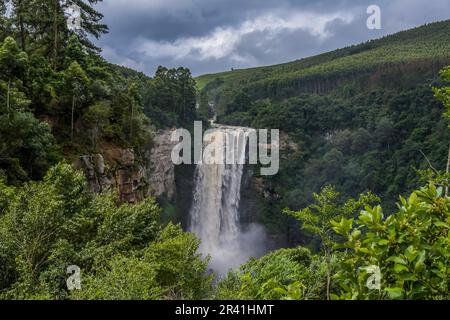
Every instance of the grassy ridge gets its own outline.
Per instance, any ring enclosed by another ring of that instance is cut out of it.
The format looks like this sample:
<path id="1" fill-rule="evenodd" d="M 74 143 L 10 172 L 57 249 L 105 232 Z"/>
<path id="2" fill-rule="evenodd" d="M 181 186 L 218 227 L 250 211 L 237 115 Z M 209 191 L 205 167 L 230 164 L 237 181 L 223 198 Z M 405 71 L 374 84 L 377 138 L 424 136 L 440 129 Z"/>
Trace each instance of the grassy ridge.
<path id="1" fill-rule="evenodd" d="M 225 85 L 263 85 L 275 81 L 287 81 L 319 76 L 324 76 L 332 74 L 346 74 L 375 68 L 386 63 L 400 63 L 417 60 L 441 58 L 450 59 L 450 20 L 426 25 L 367 42 L 311 57 L 273 66 L 244 69 L 212 74 L 203 75 L 196 78 L 198 90 L 202 90 L 207 84 L 217 79 L 222 79 Z"/>

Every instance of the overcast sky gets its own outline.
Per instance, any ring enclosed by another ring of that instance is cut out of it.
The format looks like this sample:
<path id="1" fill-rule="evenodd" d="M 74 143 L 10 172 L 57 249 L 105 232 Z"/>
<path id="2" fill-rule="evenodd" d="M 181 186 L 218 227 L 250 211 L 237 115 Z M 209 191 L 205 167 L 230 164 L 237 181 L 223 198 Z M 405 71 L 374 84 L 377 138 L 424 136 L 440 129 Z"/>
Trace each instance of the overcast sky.
<path id="1" fill-rule="evenodd" d="M 105 16 L 104 21 L 110 28 L 109 34 L 103 36 L 97 43 L 103 50 L 102 55 L 110 62 L 131 67 L 152 76 L 159 64 L 170 67 L 184 66 L 190 68 L 194 75 L 216 72 L 239 68 L 269 65 L 290 61 L 324 52 L 431 22 L 450 19 L 450 0 L 253 0 L 105 0 L 97 7 Z M 370 30 L 366 27 L 367 7 L 372 4 L 377 4 L 381 9 L 382 30 Z"/>

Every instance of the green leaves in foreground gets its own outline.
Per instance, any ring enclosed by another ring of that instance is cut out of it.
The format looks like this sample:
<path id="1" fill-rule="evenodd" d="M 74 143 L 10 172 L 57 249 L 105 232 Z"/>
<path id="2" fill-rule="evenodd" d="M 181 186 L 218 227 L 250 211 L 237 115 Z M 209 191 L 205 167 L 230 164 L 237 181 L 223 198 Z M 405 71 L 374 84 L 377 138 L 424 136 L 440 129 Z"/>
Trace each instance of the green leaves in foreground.
<path id="1" fill-rule="evenodd" d="M 450 239 L 449 235 L 450 217 L 450 198 L 443 197 L 442 190 L 431 184 L 426 187 L 412 193 L 408 199 L 400 198 L 399 211 L 385 218 L 380 206 L 368 207 L 361 212 L 357 220 L 341 218 L 341 220 L 333 222 L 333 228 L 336 233 L 343 237 L 343 242 L 335 248 L 345 248 L 345 252 L 339 252 L 340 259 L 338 264 L 336 278 L 341 288 L 335 298 L 371 299 L 449 299 L 450 259 Z M 381 271 L 381 290 L 370 290 L 367 286 L 367 280 L 370 275 L 361 270 L 370 265 L 378 266 Z"/>

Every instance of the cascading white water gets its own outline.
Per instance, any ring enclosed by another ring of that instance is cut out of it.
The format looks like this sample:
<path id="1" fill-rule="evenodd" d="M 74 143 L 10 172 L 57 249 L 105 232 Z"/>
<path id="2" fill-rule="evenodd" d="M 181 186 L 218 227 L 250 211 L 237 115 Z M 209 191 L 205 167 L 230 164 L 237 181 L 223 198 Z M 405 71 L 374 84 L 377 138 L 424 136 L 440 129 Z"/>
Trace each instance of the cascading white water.
<path id="1" fill-rule="evenodd" d="M 195 233 L 201 240 L 200 253 L 211 255 L 210 267 L 219 274 L 223 274 L 230 268 L 236 267 L 246 261 L 249 256 L 254 254 L 249 249 L 250 245 L 246 241 L 240 225 L 239 208 L 242 178 L 245 160 L 248 137 L 252 129 L 239 127 L 217 126 L 214 130 L 209 132 L 204 138 L 205 152 L 203 158 L 203 163 L 198 165 L 196 169 L 193 203 L 190 213 L 190 231 Z M 211 144 L 215 144 L 215 151 L 208 154 L 207 149 Z"/>

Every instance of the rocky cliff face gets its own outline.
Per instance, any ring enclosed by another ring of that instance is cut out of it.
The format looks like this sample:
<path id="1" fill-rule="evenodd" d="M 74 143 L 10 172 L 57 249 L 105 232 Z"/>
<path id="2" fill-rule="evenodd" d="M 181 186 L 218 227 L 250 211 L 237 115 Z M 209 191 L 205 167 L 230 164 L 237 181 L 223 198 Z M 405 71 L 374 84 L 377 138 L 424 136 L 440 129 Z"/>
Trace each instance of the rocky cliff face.
<path id="1" fill-rule="evenodd" d="M 171 159 L 171 151 L 176 142 L 171 142 L 170 139 L 173 129 L 159 132 L 154 138 L 152 143 L 147 149 L 143 151 L 143 156 L 138 160 L 133 149 L 125 149 L 117 147 L 111 147 L 103 148 L 101 153 L 81 156 L 75 163 L 76 167 L 84 171 L 90 187 L 92 191 L 97 193 L 113 189 L 118 190 L 120 201 L 125 202 L 137 202 L 149 196 L 153 196 L 158 197 L 164 195 L 170 200 L 173 200 L 176 194 L 175 173 L 175 167 Z"/>
<path id="2" fill-rule="evenodd" d="M 178 143 L 170 141 L 170 138 L 173 130 L 167 130 L 157 135 L 154 139 L 152 148 L 151 148 L 149 160 L 150 166 L 147 172 L 149 187 L 148 194 L 150 195 L 159 196 L 165 194 L 170 199 L 174 199 L 176 194 L 175 173 L 175 166 L 171 158 L 171 154 L 173 147 Z"/>

